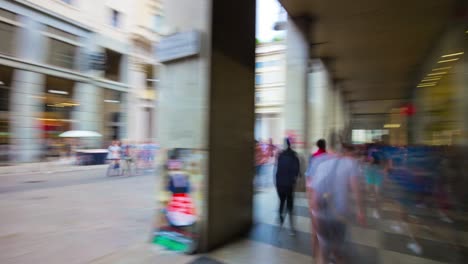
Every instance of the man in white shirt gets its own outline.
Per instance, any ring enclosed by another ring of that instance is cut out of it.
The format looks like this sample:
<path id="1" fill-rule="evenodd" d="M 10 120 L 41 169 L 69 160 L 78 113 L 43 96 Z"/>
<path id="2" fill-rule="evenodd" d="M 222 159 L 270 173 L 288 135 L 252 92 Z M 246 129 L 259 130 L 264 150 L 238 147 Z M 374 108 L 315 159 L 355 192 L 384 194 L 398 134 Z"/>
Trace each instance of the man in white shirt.
<path id="1" fill-rule="evenodd" d="M 353 153 L 353 146 L 347 145 L 343 147 L 343 154 L 331 157 L 321 162 L 313 172 L 309 185 L 311 210 L 313 227 L 316 232 L 319 243 L 318 258 L 318 263 L 326 263 L 328 256 L 333 254 L 339 262 L 343 257 L 343 248 L 346 231 L 346 223 L 351 216 L 351 206 L 349 196 L 350 194 L 354 195 L 357 210 L 356 216 L 359 223 L 365 224 L 365 215 L 363 210 L 359 188 L 359 176 L 360 172 L 358 162 L 352 157 Z"/>

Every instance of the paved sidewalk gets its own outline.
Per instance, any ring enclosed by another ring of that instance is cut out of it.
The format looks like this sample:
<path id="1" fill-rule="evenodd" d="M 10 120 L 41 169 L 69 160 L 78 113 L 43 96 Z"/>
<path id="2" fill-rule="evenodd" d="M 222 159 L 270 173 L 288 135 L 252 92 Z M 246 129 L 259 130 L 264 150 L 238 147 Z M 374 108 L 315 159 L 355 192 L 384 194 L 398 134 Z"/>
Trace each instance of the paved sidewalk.
<path id="1" fill-rule="evenodd" d="M 178 253 L 166 251 L 148 242 L 132 246 L 112 253 L 96 259 L 90 261 L 90 264 L 151 264 L 155 263 L 162 264 L 185 264 L 190 263 L 198 257 L 195 255 L 189 255 Z"/>
<path id="2" fill-rule="evenodd" d="M 29 163 L 18 164 L 7 166 L 0 166 L 0 176 L 5 175 L 17 174 L 36 173 L 43 173 L 64 172 L 71 171 L 90 170 L 100 168 L 107 168 L 107 164 L 102 165 L 80 166 L 76 165 L 72 165 L 70 161 L 66 160 L 58 160 L 54 161 Z"/>

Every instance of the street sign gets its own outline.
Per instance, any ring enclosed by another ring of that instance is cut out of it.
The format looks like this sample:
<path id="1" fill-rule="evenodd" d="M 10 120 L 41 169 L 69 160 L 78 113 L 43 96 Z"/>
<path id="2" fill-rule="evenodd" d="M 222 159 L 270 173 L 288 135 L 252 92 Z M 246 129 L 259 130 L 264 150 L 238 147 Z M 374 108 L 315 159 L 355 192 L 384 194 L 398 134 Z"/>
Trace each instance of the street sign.
<path id="1" fill-rule="evenodd" d="M 161 62 L 167 62 L 186 57 L 193 56 L 199 54 L 200 50 L 200 36 L 199 32 L 195 31 L 185 32 L 177 33 L 168 37 L 162 39 L 157 46 L 156 51 L 156 58 Z"/>
<path id="2" fill-rule="evenodd" d="M 93 70 L 101 70 L 101 71 L 106 69 L 106 53 L 104 52 L 98 52 L 96 53 L 92 53 L 89 55 L 90 59 L 90 68 Z"/>

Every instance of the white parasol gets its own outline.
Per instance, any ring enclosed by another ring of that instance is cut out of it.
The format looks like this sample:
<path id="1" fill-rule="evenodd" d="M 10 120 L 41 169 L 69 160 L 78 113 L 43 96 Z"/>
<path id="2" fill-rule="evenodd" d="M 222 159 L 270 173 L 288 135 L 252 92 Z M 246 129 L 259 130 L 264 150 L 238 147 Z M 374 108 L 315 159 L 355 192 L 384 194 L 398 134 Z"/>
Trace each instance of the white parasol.
<path id="1" fill-rule="evenodd" d="M 102 137 L 102 135 L 100 133 L 92 131 L 80 130 L 71 130 L 60 134 L 59 137 L 76 138 L 83 138 L 98 137 Z"/>

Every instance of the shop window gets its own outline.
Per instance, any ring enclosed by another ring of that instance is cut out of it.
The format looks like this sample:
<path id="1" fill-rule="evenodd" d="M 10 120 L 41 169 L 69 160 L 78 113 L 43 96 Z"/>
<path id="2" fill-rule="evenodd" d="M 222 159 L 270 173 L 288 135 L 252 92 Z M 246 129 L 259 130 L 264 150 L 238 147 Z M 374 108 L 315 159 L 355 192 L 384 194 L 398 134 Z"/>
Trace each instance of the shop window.
<path id="1" fill-rule="evenodd" d="M 0 164 L 2 164 L 8 162 L 9 158 L 9 121 L 0 119 Z"/>
<path id="2" fill-rule="evenodd" d="M 0 86 L 0 111 L 9 111 L 9 105 L 10 91 L 9 87 L 8 87 L 1 85 Z"/>
<path id="3" fill-rule="evenodd" d="M 120 121 L 120 113 L 118 112 L 113 112 L 115 113 L 111 113 L 111 121 L 115 123 L 121 122 Z"/>
<path id="4" fill-rule="evenodd" d="M 6 67 L 4 66 L 0 66 L 0 112 L 6 112 L 9 111 L 10 104 L 11 88 L 10 89 L 13 73 L 13 68 Z M 1 113 L 0 114 L 0 119 L 2 118 Z"/>

